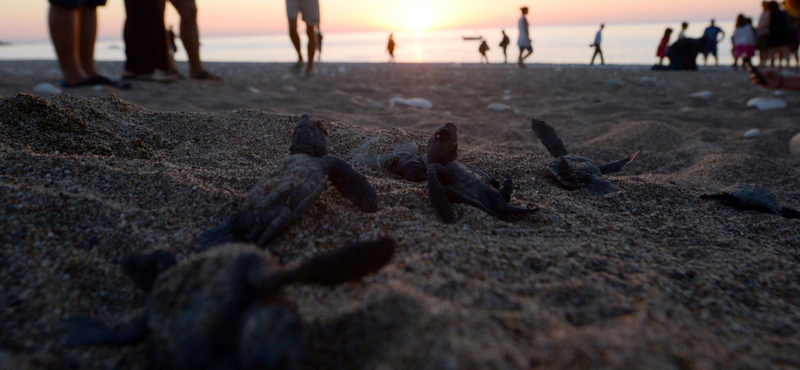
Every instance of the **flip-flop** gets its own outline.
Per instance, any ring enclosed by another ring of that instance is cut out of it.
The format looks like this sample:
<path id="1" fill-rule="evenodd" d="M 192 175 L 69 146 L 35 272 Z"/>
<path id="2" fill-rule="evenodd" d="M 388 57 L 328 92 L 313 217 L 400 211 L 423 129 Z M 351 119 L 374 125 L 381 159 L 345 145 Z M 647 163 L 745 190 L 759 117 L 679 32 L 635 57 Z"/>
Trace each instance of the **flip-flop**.
<path id="1" fill-rule="evenodd" d="M 206 71 L 203 71 L 197 75 L 190 77 L 195 80 L 210 81 L 223 81 L 223 78 L 212 74 L 211 73 Z"/>
<path id="2" fill-rule="evenodd" d="M 88 79 L 87 79 L 74 84 L 70 84 L 65 81 L 61 81 L 59 82 L 59 86 L 63 88 L 75 88 L 89 86 L 87 83 Z"/>
<path id="3" fill-rule="evenodd" d="M 300 74 L 305 64 L 301 62 L 296 62 L 291 68 L 291 72 L 295 74 Z"/>
<path id="4" fill-rule="evenodd" d="M 97 76 L 84 81 L 81 83 L 85 86 L 96 86 L 100 85 L 104 86 L 108 86 L 124 90 L 128 90 L 132 88 L 132 84 L 125 82 L 115 81 L 103 76 Z"/>

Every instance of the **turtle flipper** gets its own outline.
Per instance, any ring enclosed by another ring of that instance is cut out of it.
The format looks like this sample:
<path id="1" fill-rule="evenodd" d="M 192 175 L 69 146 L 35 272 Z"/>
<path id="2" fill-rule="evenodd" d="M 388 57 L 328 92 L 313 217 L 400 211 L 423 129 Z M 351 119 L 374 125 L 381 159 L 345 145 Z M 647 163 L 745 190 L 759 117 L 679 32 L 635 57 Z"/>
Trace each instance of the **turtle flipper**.
<path id="1" fill-rule="evenodd" d="M 111 329 L 96 321 L 86 318 L 75 318 L 68 320 L 60 325 L 64 344 L 68 346 L 85 346 L 98 345 L 121 346 L 142 343 L 146 338 L 149 331 L 147 324 L 147 316 L 143 315 L 135 319 L 131 324 L 129 328 L 121 329 Z"/>
<path id="2" fill-rule="evenodd" d="M 146 292 L 150 292 L 157 277 L 163 272 L 177 263 L 175 256 L 167 250 L 157 250 L 149 253 L 134 253 L 126 255 L 121 262 L 122 269 L 138 288 Z"/>
<path id="3" fill-rule="evenodd" d="M 637 152 L 623 159 L 610 163 L 600 166 L 599 167 L 601 171 L 604 175 L 621 171 L 624 166 L 632 162 L 641 152 Z"/>
<path id="4" fill-rule="evenodd" d="M 362 174 L 353 169 L 348 163 L 338 158 L 326 155 L 323 159 L 329 166 L 329 178 L 331 182 L 342 195 L 351 202 L 358 207 L 361 211 L 370 213 L 378 211 L 378 203 L 377 194 L 375 190 Z"/>
<path id="5" fill-rule="evenodd" d="M 554 129 L 544 121 L 536 119 L 532 119 L 532 128 L 541 142 L 553 157 L 557 158 L 569 154 L 562 141 L 558 136 Z"/>
<path id="6" fill-rule="evenodd" d="M 592 176 L 590 180 L 587 185 L 587 189 L 592 195 L 596 195 L 598 196 L 607 194 L 612 192 L 613 190 L 609 182 L 597 176 Z"/>
<path id="7" fill-rule="evenodd" d="M 455 214 L 451 203 L 447 196 L 446 190 L 437 177 L 437 171 L 438 165 L 432 165 L 428 167 L 428 185 L 429 199 L 433 207 L 445 223 L 455 223 Z"/>
<path id="8" fill-rule="evenodd" d="M 790 219 L 800 219 L 800 212 L 797 211 L 792 209 L 787 208 L 783 207 L 781 211 L 781 215 L 785 218 Z"/>
<path id="9" fill-rule="evenodd" d="M 499 190 L 499 191 L 506 203 L 510 202 L 511 197 L 513 193 L 514 187 L 512 178 L 510 173 L 506 173 L 506 178 Z"/>

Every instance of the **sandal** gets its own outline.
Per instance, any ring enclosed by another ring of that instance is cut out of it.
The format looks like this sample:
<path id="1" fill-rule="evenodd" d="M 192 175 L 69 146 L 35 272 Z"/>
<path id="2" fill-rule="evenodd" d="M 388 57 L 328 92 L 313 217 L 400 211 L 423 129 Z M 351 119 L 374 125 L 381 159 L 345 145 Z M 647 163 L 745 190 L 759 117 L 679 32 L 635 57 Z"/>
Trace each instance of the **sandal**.
<path id="1" fill-rule="evenodd" d="M 103 76 L 99 76 L 90 78 L 79 83 L 84 86 L 96 86 L 100 85 L 104 86 L 108 86 L 124 90 L 130 90 L 133 86 L 129 83 L 125 82 L 115 81 Z"/>
<path id="2" fill-rule="evenodd" d="M 191 77 L 191 78 L 195 80 L 210 81 L 223 81 L 223 78 L 212 74 L 211 73 L 206 71 L 203 71 L 196 75 Z"/>

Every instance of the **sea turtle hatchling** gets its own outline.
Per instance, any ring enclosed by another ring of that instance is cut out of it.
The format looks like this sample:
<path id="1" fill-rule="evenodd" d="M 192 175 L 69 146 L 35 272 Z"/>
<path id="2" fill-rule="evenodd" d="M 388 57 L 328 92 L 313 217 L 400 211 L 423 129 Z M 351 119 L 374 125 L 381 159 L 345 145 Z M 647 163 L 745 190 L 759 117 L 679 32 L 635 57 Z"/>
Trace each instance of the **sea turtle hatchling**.
<path id="1" fill-rule="evenodd" d="M 549 170 L 566 189 L 577 189 L 585 187 L 594 195 L 603 195 L 613 191 L 610 184 L 602 178 L 603 175 L 618 172 L 627 164 L 632 162 L 641 152 L 636 152 L 626 158 L 600 166 L 598 166 L 589 159 L 569 153 L 562 141 L 557 135 L 554 129 L 544 121 L 537 119 L 532 119 L 532 128 L 541 142 L 556 160 L 550 163 Z"/>
<path id="2" fill-rule="evenodd" d="M 704 199 L 716 199 L 742 210 L 754 210 L 767 213 L 771 213 L 780 215 L 788 219 L 800 219 L 800 212 L 795 210 L 783 207 L 781 205 L 773 193 L 756 184 L 750 184 L 738 183 L 722 189 L 716 194 L 706 194 L 699 196 Z"/>
<path id="3" fill-rule="evenodd" d="M 363 175 L 353 169 L 347 162 L 327 154 L 327 131 L 321 122 L 315 121 L 306 113 L 301 118 L 294 130 L 290 154 L 276 171 L 269 171 L 260 178 L 250 192 L 241 211 L 236 213 L 217 226 L 201 233 L 195 240 L 195 245 L 202 249 L 232 242 L 252 242 L 262 248 L 308 211 L 315 203 L 330 181 L 343 196 L 364 212 L 378 212 L 377 193 Z"/>
<path id="4" fill-rule="evenodd" d="M 395 250 L 395 242 L 389 238 L 378 241 L 356 244 L 311 259 L 293 269 L 280 269 L 267 254 L 249 244 L 227 244 L 200 254 L 189 260 L 170 267 L 175 260 L 169 253 L 164 251 L 126 256 L 122 264 L 123 269 L 140 289 L 150 288 L 146 312 L 125 329 L 110 329 L 90 319 L 73 319 L 63 323 L 64 343 L 68 346 L 107 345 L 123 346 L 148 341 L 153 367 L 159 369 L 295 369 L 306 346 L 309 328 L 283 298 L 282 287 L 291 284 L 310 284 L 333 286 L 358 279 L 380 269 L 389 262 Z"/>

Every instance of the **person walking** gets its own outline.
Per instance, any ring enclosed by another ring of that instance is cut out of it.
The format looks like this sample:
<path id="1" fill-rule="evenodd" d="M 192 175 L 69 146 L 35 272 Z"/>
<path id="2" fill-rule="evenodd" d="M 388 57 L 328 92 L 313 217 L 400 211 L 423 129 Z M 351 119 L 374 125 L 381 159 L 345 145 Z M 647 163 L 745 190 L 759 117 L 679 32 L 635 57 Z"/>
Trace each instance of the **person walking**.
<path id="1" fill-rule="evenodd" d="M 688 28 L 689 25 L 688 22 L 683 22 L 681 26 L 681 31 L 679 32 L 678 39 L 679 40 L 686 38 L 686 32 Z"/>
<path id="2" fill-rule="evenodd" d="M 488 64 L 489 62 L 488 57 L 485 53 L 490 49 L 486 41 L 484 40 L 483 40 L 479 47 L 479 52 L 481 55 L 481 63 L 485 63 Z"/>
<path id="3" fill-rule="evenodd" d="M 97 70 L 94 54 L 97 32 L 97 7 L 106 5 L 106 0 L 50 0 L 48 19 L 50 35 L 63 76 L 61 87 L 71 87 L 105 85 L 129 89 L 130 85 L 119 83 L 101 75 Z"/>
<path id="4" fill-rule="evenodd" d="M 389 63 L 395 63 L 395 57 L 394 53 L 396 46 L 395 42 L 393 39 L 393 34 L 390 34 L 387 47 L 387 50 L 390 56 L 390 59 Z"/>
<path id="5" fill-rule="evenodd" d="M 314 57 L 317 47 L 317 34 L 316 30 L 320 22 L 320 15 L 319 0 L 286 0 L 286 7 L 289 24 L 289 32 L 291 40 L 298 56 L 298 61 L 293 68 L 294 71 L 300 72 L 304 65 L 303 56 L 301 50 L 301 44 L 299 35 L 297 31 L 297 23 L 298 13 L 302 13 L 302 19 L 306 26 L 306 31 L 308 39 L 307 51 L 308 57 L 308 62 L 306 66 L 306 75 L 312 75 L 314 66 Z"/>
<path id="6" fill-rule="evenodd" d="M 738 70 L 739 59 L 742 59 L 742 67 L 744 68 L 751 63 L 751 58 L 754 56 L 757 49 L 757 45 L 755 31 L 752 26 L 752 21 L 747 18 L 742 14 L 738 15 L 736 23 L 736 28 L 732 36 L 733 52 L 734 61 L 733 66 L 734 70 Z"/>
<path id="7" fill-rule="evenodd" d="M 590 65 L 594 65 L 595 59 L 599 54 L 601 63 L 601 65 L 604 65 L 604 59 L 601 47 L 602 39 L 602 32 L 604 28 L 604 24 L 601 24 L 599 29 L 596 34 L 594 43 L 589 47 L 594 47 L 595 49 Z"/>
<path id="8" fill-rule="evenodd" d="M 708 39 L 708 41 L 706 44 L 706 48 L 703 52 L 704 60 L 704 65 L 707 65 L 708 55 L 710 54 L 714 56 L 715 61 L 715 65 L 719 66 L 718 53 L 717 47 L 719 42 L 725 38 L 725 32 L 721 29 L 715 25 L 715 20 L 711 18 L 710 24 L 704 31 L 704 37 Z"/>
<path id="9" fill-rule="evenodd" d="M 200 80 L 219 81 L 223 79 L 205 70 L 200 55 L 200 41 L 199 28 L 197 20 L 198 9 L 194 0 L 168 0 L 176 10 L 180 17 L 180 23 L 179 27 L 181 40 L 188 57 L 190 68 L 189 78 Z M 175 71 L 174 64 L 171 69 Z"/>
<path id="10" fill-rule="evenodd" d="M 506 34 L 504 30 L 502 30 L 503 39 L 499 45 L 502 48 L 504 57 L 504 63 L 507 64 L 507 48 L 510 43 L 510 39 Z"/>
<path id="11" fill-rule="evenodd" d="M 656 55 L 659 59 L 659 66 L 663 66 L 663 62 L 667 55 L 667 51 L 669 44 L 670 39 L 673 32 L 673 28 L 667 28 L 665 31 L 663 36 L 658 47 Z"/>
<path id="12" fill-rule="evenodd" d="M 528 21 L 526 17 L 529 11 L 528 7 L 522 7 L 521 10 L 522 15 L 518 22 L 519 33 L 518 40 L 518 44 L 520 51 L 518 62 L 518 66 L 521 68 L 525 68 L 524 61 L 533 54 L 533 50 L 532 41 L 529 34 L 529 25 Z M 523 53 L 527 50 L 527 54 Z"/>

